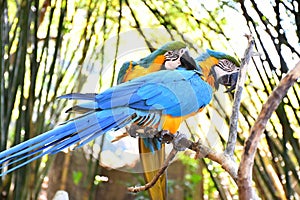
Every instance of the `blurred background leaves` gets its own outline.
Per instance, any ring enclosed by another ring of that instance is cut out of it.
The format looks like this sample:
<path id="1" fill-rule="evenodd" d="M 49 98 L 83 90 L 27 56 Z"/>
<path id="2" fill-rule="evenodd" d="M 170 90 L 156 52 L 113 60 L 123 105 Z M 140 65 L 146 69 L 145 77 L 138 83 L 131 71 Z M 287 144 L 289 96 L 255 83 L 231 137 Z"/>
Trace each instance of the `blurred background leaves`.
<path id="1" fill-rule="evenodd" d="M 134 30 L 148 48 L 145 55 L 169 40 L 183 40 L 188 44 L 194 55 L 208 48 L 226 52 L 241 58 L 247 42 L 242 34 L 251 32 L 255 38 L 257 51 L 262 55 L 253 58 L 250 69 L 241 109 L 236 159 L 240 158 L 243 142 L 267 97 L 287 71 L 292 68 L 299 59 L 300 21 L 300 3 L 296 0 L 271 1 L 265 0 L 261 1 L 249 0 L 244 1 L 222 0 L 207 1 L 195 0 L 175 0 L 169 1 L 149 0 L 145 1 L 127 0 L 86 0 L 2 0 L 0 10 L 0 70 L 1 74 L 0 85 L 0 151 L 52 128 L 69 117 L 64 111 L 69 103 L 55 100 L 57 96 L 74 91 L 97 92 L 114 84 L 116 75 L 120 66 L 125 59 L 138 60 L 143 54 L 134 54 L 119 60 L 123 53 L 120 49 L 125 45 L 133 45 L 134 40 L 126 42 L 121 36 L 126 31 Z M 52 198 L 51 187 L 69 190 L 71 199 L 95 199 L 109 197 L 133 199 L 146 199 L 148 194 L 129 195 L 108 183 L 116 182 L 120 185 L 135 184 L 142 179 L 140 175 L 111 171 L 108 181 L 99 181 L 95 184 L 96 177 L 102 176 L 106 168 L 101 167 L 101 140 L 98 151 L 89 144 L 90 156 L 82 155 L 82 150 L 57 156 L 47 156 L 0 179 L 1 199 L 41 199 L 41 191 L 48 190 L 48 198 Z M 299 143 L 300 133 L 300 88 L 299 81 L 287 94 L 269 122 L 255 159 L 255 164 L 253 173 L 255 185 L 261 199 L 299 199 L 300 189 L 300 147 Z M 192 153 L 186 152 L 170 168 L 170 199 L 237 199 L 237 188 L 233 181 L 220 166 L 206 159 L 198 161 L 190 159 Z M 183 125 L 183 130 L 191 132 L 195 137 L 205 140 L 214 148 L 221 151 L 227 138 L 229 118 L 231 111 L 230 96 L 220 91 L 215 96 L 214 100 L 206 112 Z M 159 34 L 145 31 L 146 28 L 160 29 Z M 116 38 L 112 44 L 107 41 L 112 37 Z M 91 79 L 89 74 L 97 74 L 96 78 Z M 45 189 L 42 183 L 49 183 Z M 82 191 L 77 194 L 71 190 Z"/>

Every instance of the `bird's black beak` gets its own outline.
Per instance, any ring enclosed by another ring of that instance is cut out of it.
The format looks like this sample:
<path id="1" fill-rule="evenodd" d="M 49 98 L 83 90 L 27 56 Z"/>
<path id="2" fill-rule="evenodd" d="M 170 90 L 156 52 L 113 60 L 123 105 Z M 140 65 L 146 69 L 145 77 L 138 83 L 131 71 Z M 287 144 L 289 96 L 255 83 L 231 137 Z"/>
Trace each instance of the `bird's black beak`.
<path id="1" fill-rule="evenodd" d="M 219 78 L 218 77 L 217 84 L 221 84 L 225 86 L 230 87 L 229 89 L 224 92 L 230 92 L 235 89 L 238 77 L 239 72 L 235 72 L 233 73 L 224 75 Z"/>
<path id="2" fill-rule="evenodd" d="M 180 61 L 182 66 L 183 67 L 188 70 L 198 70 L 199 72 L 200 68 L 199 65 L 196 63 L 194 59 L 190 56 L 189 51 L 187 51 L 180 57 Z"/>

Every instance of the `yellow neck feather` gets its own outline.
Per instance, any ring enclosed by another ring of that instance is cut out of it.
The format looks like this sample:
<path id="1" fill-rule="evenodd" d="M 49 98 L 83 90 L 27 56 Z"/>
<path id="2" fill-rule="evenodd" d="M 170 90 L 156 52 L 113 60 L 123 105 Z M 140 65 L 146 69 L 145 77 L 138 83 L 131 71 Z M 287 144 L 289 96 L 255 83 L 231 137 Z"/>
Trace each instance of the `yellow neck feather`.
<path id="1" fill-rule="evenodd" d="M 212 74 L 211 73 L 211 68 L 218 63 L 218 59 L 217 59 L 213 57 L 210 57 L 203 61 L 201 61 L 197 64 L 199 64 L 202 70 L 203 76 L 204 81 L 205 81 L 214 88 L 215 88 L 215 80 Z"/>

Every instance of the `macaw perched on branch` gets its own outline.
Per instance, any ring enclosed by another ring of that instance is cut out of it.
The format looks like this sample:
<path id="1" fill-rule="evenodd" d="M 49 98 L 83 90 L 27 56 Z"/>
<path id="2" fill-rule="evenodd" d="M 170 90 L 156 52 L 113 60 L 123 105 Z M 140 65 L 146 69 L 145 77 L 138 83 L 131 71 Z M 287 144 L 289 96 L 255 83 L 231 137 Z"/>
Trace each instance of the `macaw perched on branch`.
<path id="1" fill-rule="evenodd" d="M 144 126 L 157 128 L 163 130 L 168 125 L 168 121 L 171 117 L 178 118 L 185 118 L 196 113 L 210 102 L 212 95 L 212 89 L 210 85 L 201 79 L 201 73 L 198 71 L 184 70 L 162 70 L 129 81 L 108 89 L 100 94 L 85 94 L 75 93 L 62 96 L 59 98 L 78 100 L 86 100 L 89 102 L 75 106 L 75 110 L 80 107 L 80 111 L 84 109 L 90 110 L 85 114 L 69 121 L 49 131 L 21 143 L 7 150 L 0 152 L 0 163 L 2 167 L 18 164 L 4 172 L 0 175 L 6 174 L 24 165 L 45 155 L 57 153 L 63 149 L 78 143 L 78 147 L 82 146 L 99 136 L 109 131 L 115 131 L 134 123 Z M 190 97 L 187 99 L 187 93 Z"/>
<path id="2" fill-rule="evenodd" d="M 176 65 L 176 63 L 173 63 L 172 68 L 168 68 L 164 66 L 166 60 L 173 60 L 171 59 L 165 59 L 166 55 L 173 55 L 185 48 L 187 48 L 184 43 L 176 41 L 166 44 L 153 53 L 137 62 L 132 62 L 134 61 L 124 63 L 118 75 L 118 83 L 124 82 L 145 75 L 154 71 L 168 69 L 176 69 L 177 67 L 184 68 L 188 70 L 197 70 L 202 72 L 202 79 L 209 83 L 214 89 L 218 89 L 219 85 L 220 84 L 231 87 L 226 91 L 228 92 L 234 89 L 238 77 L 239 63 L 235 58 L 220 52 L 208 50 L 196 58 L 196 64 L 190 59 L 181 59 L 189 62 L 182 62 L 181 66 Z M 165 153 L 164 144 L 160 142 L 162 138 L 150 137 L 140 138 L 139 139 L 139 148 L 140 156 L 144 172 L 145 181 L 150 182 L 164 163 Z M 163 174 L 155 184 L 154 186 L 149 189 L 149 193 L 152 199 L 167 199 L 167 185 L 166 174 Z M 168 130 L 170 133 L 175 134 L 179 128 L 180 124 L 187 118 L 177 117 L 171 117 L 166 120 L 170 125 L 165 125 L 164 130 Z M 129 132 L 136 131 L 139 127 L 132 126 L 134 127 Z M 190 58 L 188 52 L 186 52 L 186 58 Z M 170 44 L 172 44 L 173 48 L 169 48 Z M 169 49 L 172 52 L 165 52 Z M 130 135 L 135 135 L 135 133 L 130 133 Z M 178 57 L 178 55 L 173 57 Z"/>
<path id="3" fill-rule="evenodd" d="M 179 67 L 179 66 L 188 70 L 200 70 L 199 66 L 195 61 L 189 54 L 188 48 L 185 43 L 178 41 L 171 41 L 156 50 L 146 57 L 136 62 L 134 61 L 127 62 L 123 64 L 118 75 L 118 84 L 146 75 L 150 73 L 162 70 L 173 70 Z M 139 145 L 139 150 L 141 161 L 143 168 L 145 180 L 147 182 L 151 181 L 159 169 L 162 165 L 165 159 L 165 147 L 163 143 L 161 143 L 160 138 L 146 136 L 144 137 L 139 137 L 138 141 Z M 154 186 L 149 189 L 149 193 L 152 199 L 158 199 L 162 200 L 167 198 L 167 184 L 166 173 L 164 173 L 159 179 Z M 164 129 L 170 131 L 174 134 L 177 130 L 177 126 L 173 126 L 173 122 L 171 122 L 170 125 L 164 125 Z M 132 136 L 136 135 L 134 128 L 135 126 L 131 126 L 130 131 Z M 142 123 L 138 123 L 138 125 L 142 125 Z M 122 136 L 117 139 L 119 139 L 124 136 Z"/>
<path id="4" fill-rule="evenodd" d="M 48 154 L 54 154 L 76 143 L 78 148 L 106 132 L 120 129 L 131 124 L 136 124 L 142 127 L 151 127 L 160 130 L 165 130 L 175 135 L 181 122 L 190 116 L 194 115 L 210 102 L 212 95 L 212 86 L 216 87 L 220 84 L 233 87 L 235 84 L 237 69 L 229 70 L 226 60 L 230 60 L 231 57 L 223 57 L 226 55 L 221 53 L 216 53 L 217 57 L 211 61 L 216 63 L 209 68 L 209 65 L 204 65 L 203 69 L 200 61 L 201 70 L 194 62 L 185 62 L 191 58 L 183 59 L 186 52 L 175 48 L 177 59 L 172 59 L 168 50 L 162 54 L 171 59 L 166 59 L 158 70 L 163 69 L 172 69 L 182 65 L 185 69 L 179 70 L 164 70 L 156 72 L 134 79 L 111 88 L 99 94 L 68 94 L 59 98 L 88 100 L 90 102 L 75 106 L 74 110 L 86 110 L 85 114 L 36 137 L 26 141 L 0 153 L 0 161 L 2 172 L 2 176 L 41 157 Z M 131 62 L 128 67 L 129 71 L 135 71 L 134 66 L 138 69 L 138 65 Z M 236 67 L 235 62 L 231 61 L 229 66 Z M 129 80 L 130 76 L 127 75 L 125 81 Z M 210 60 L 210 56 L 204 57 Z M 186 70 L 186 69 L 195 69 L 197 70 Z M 2 169 L 8 167 L 5 171 Z M 217 60 L 221 62 L 214 62 Z"/>

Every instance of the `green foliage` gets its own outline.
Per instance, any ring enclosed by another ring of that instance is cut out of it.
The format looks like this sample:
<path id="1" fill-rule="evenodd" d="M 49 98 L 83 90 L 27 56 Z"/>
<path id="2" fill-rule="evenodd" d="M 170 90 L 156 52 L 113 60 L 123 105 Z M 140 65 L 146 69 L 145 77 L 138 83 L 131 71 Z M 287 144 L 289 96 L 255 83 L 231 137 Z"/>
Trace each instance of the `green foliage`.
<path id="1" fill-rule="evenodd" d="M 77 185 L 79 184 L 81 180 L 83 175 L 81 171 L 73 171 L 72 174 L 74 184 Z"/>
<path id="2" fill-rule="evenodd" d="M 190 156 L 184 154 L 180 154 L 179 159 L 184 165 L 185 167 L 185 173 L 183 185 L 184 189 L 184 195 L 185 199 L 194 199 L 194 191 L 198 189 L 197 187 L 199 184 L 203 179 L 203 178 L 199 173 L 199 168 L 200 168 L 198 159 L 191 158 Z"/>

